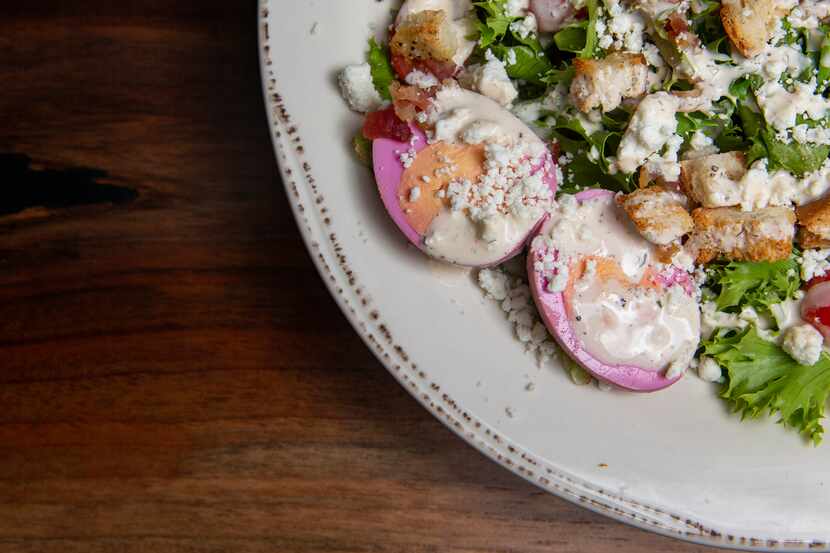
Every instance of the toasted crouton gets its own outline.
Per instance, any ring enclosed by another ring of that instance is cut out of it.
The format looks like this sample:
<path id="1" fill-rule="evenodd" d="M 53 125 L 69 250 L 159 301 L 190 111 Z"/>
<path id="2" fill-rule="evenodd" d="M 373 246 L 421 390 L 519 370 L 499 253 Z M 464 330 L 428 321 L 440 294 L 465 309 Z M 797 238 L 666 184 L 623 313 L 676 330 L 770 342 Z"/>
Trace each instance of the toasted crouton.
<path id="1" fill-rule="evenodd" d="M 810 234 L 820 239 L 830 239 L 830 197 L 826 197 L 796 208 L 796 212 L 798 223 Z"/>
<path id="2" fill-rule="evenodd" d="M 796 240 L 803 249 L 830 248 L 830 239 L 826 239 L 802 227 L 798 229 Z"/>
<path id="3" fill-rule="evenodd" d="M 669 190 L 661 186 L 653 186 L 648 188 L 640 189 L 628 195 L 618 196 L 617 202 L 627 213 L 641 235 L 650 242 L 657 245 L 664 246 L 672 243 L 691 231 L 694 226 L 693 220 L 685 208 L 684 203 L 685 198 L 680 194 Z"/>
<path id="4" fill-rule="evenodd" d="M 451 61 L 458 47 L 458 39 L 446 12 L 442 10 L 426 10 L 413 13 L 399 22 L 390 41 L 390 49 L 393 54 L 400 55 L 409 60 L 418 59 L 431 59 L 444 62 Z"/>
<path id="5" fill-rule="evenodd" d="M 791 208 L 779 207 L 770 207 L 751 212 L 745 212 L 733 207 L 721 207 L 719 208 L 697 208 L 692 213 L 695 227 L 690 239 L 686 244 L 689 249 L 696 252 L 697 263 L 706 263 L 720 256 L 737 261 L 776 261 L 786 259 L 790 256 L 795 229 L 795 214 Z"/>
<path id="6" fill-rule="evenodd" d="M 680 179 L 682 191 L 695 202 L 705 207 L 724 207 L 737 205 L 741 203 L 741 190 L 739 184 L 740 180 L 746 173 L 745 155 L 741 152 L 728 152 L 682 161 Z"/>
<path id="7" fill-rule="evenodd" d="M 605 112 L 618 108 L 624 98 L 639 97 L 647 92 L 648 65 L 643 54 L 615 52 L 600 60 L 575 58 L 573 62 L 575 73 L 570 90 L 571 100 L 578 109 L 586 113 L 599 106 Z"/>
<path id="8" fill-rule="evenodd" d="M 775 0 L 724 0 L 721 5 L 720 16 L 725 30 L 735 48 L 745 57 L 752 57 L 761 52 L 774 33 L 778 15 L 785 15 L 778 12 Z"/>

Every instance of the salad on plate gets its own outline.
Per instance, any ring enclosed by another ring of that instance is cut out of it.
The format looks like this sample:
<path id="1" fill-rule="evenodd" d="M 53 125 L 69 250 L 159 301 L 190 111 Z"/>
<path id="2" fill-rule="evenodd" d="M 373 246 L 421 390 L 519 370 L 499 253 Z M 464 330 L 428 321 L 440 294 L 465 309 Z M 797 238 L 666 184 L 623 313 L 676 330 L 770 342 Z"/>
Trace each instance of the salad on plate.
<path id="1" fill-rule="evenodd" d="M 574 382 L 651 393 L 670 387 L 690 371 L 719 387 L 718 394 L 741 418 L 773 417 L 817 445 L 822 439 L 825 406 L 830 387 L 830 265 L 830 0 L 405 0 L 381 40 L 370 38 L 365 62 L 345 67 L 337 79 L 349 108 L 366 116 L 353 141 L 356 157 L 373 169 L 381 203 L 404 237 L 428 257 L 478 270 L 479 285 L 506 310 L 518 338 L 543 361 L 560 352 Z"/>

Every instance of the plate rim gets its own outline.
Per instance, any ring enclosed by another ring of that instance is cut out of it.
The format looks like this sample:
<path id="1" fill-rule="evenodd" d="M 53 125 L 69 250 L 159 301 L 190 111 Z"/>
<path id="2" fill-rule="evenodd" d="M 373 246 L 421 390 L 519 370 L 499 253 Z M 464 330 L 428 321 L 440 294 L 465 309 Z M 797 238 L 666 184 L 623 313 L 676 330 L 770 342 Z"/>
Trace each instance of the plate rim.
<path id="1" fill-rule="evenodd" d="M 281 0 L 257 0 L 257 26 L 260 75 L 270 137 L 286 195 L 299 231 L 318 273 L 343 314 L 360 338 L 391 375 L 432 415 L 481 454 L 541 489 L 575 505 L 637 528 L 692 543 L 748 551 L 830 551 L 830 542 L 790 538 L 774 539 L 730 534 L 679 515 L 611 493 L 557 469 L 493 431 L 444 393 L 395 341 L 392 334 L 363 290 L 347 261 L 348 257 L 334 234 L 324 232 L 330 222 L 324 196 L 317 190 L 312 168 L 304 156 L 305 147 L 298 127 L 288 110 L 279 89 L 271 58 L 269 23 L 270 6 Z"/>

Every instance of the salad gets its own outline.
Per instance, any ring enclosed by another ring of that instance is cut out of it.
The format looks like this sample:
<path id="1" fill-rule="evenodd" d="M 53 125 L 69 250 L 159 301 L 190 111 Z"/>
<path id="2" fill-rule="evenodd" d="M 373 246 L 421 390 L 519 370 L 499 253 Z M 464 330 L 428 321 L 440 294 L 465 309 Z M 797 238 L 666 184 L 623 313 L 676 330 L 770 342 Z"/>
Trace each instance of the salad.
<path id="1" fill-rule="evenodd" d="M 350 108 L 366 116 L 352 143 L 358 158 L 373 169 L 381 202 L 405 238 L 431 258 L 477 269 L 480 286 L 508 312 L 519 339 L 544 359 L 561 350 L 574 381 L 639 392 L 654 392 L 670 387 L 690 371 L 719 387 L 718 395 L 742 418 L 770 416 L 819 445 L 830 381 L 830 233 L 830 0 L 405 0 L 382 40 L 369 39 L 366 62 L 344 68 L 338 77 L 341 91 Z"/>

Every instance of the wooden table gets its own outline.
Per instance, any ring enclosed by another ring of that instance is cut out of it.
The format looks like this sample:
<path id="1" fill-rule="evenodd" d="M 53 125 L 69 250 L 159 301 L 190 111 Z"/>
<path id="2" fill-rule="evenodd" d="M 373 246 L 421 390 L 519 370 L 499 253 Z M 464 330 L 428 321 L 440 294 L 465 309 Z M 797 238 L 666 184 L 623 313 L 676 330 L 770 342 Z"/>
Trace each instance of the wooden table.
<path id="1" fill-rule="evenodd" d="M 0 550 L 34 552 L 250 552 L 373 551 L 377 552 L 692 551 L 704 549 L 643 532 L 591 513 L 545 493 L 496 466 L 451 434 L 401 389 L 357 338 L 323 288 L 297 234 L 277 175 L 260 97 L 254 2 L 178 0 L 41 0 L 1 3 L 0 14 L 0 353 Z"/>

